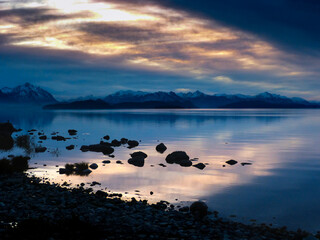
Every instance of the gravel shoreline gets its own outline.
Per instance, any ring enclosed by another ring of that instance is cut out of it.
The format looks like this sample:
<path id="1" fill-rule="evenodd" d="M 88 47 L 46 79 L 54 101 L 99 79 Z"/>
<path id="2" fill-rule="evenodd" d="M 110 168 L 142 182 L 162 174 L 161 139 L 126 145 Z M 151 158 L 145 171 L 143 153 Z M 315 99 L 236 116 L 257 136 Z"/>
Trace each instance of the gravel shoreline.
<path id="1" fill-rule="evenodd" d="M 252 240 L 267 239 L 303 239 L 307 240 L 320 239 L 320 236 L 314 236 L 303 231 L 289 231 L 284 228 L 272 228 L 266 225 L 247 225 L 222 219 L 214 214 L 197 220 L 189 211 L 181 212 L 171 208 L 165 201 L 154 204 L 149 204 L 145 201 L 137 201 L 133 199 L 129 201 L 125 201 L 119 198 L 110 198 L 102 191 L 94 192 L 90 189 L 78 188 L 66 188 L 54 183 L 44 182 L 39 178 L 33 177 L 23 173 L 18 173 L 9 175 L 0 175 L 0 239 L 108 239 L 240 239 L 248 239 Z"/>

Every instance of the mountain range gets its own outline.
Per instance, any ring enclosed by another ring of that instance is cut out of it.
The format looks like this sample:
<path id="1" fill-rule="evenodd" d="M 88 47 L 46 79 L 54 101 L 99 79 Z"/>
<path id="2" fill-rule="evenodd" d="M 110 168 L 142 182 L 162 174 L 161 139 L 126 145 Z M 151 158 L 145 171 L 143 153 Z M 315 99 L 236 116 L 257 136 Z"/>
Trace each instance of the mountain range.
<path id="1" fill-rule="evenodd" d="M 59 102 L 48 92 L 41 88 L 28 83 L 12 88 L 4 88 L 0 89 L 0 103 L 10 103 L 25 104 L 25 103 L 42 105 L 46 109 L 114 109 L 153 108 L 320 108 L 320 103 L 310 102 L 301 98 L 291 98 L 266 92 L 253 96 L 238 94 L 233 95 L 223 94 L 218 94 L 210 95 L 199 91 L 183 93 L 167 92 L 160 91 L 156 92 L 130 91 L 132 90 L 119 91 L 101 98 L 98 98 L 93 95 L 65 101 Z"/>

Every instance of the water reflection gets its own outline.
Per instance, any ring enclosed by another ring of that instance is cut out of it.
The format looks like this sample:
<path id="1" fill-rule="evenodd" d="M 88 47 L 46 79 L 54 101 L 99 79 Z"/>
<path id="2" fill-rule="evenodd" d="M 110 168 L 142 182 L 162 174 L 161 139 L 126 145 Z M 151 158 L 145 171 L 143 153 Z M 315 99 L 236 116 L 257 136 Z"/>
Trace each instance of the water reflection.
<path id="1" fill-rule="evenodd" d="M 51 152 L 33 154 L 30 164 L 38 169 L 32 170 L 37 176 L 47 176 L 57 182 L 69 180 L 75 184 L 96 181 L 103 183 L 95 189 L 107 188 L 117 192 L 128 192 L 127 197 L 138 196 L 155 201 L 163 199 L 173 202 L 190 201 L 201 199 L 206 200 L 211 208 L 219 211 L 226 216 L 236 214 L 238 220 L 248 221 L 254 219 L 280 225 L 288 225 L 293 228 L 301 227 L 310 230 L 318 230 L 320 221 L 320 208 L 315 204 L 320 195 L 319 179 L 320 167 L 318 142 L 320 134 L 320 112 L 316 110 L 186 110 L 132 111 L 65 111 L 29 113 L 23 116 L 15 113 L 1 113 L 0 119 L 10 120 L 25 130 L 35 128 L 43 131 L 50 138 L 52 132 L 59 131 L 59 135 L 67 137 L 69 128 L 78 130 L 77 139 L 72 138 L 63 143 L 49 139 L 40 143 Z M 99 153 L 89 152 L 83 153 L 79 150 L 81 146 L 98 143 L 107 134 L 113 139 L 119 140 L 123 137 L 142 141 L 137 148 L 131 150 L 123 146 L 115 148 L 114 159 Z M 202 171 L 194 167 L 186 168 L 166 163 L 165 158 L 170 152 L 184 149 L 191 158 L 199 158 L 198 162 L 210 164 Z M 93 171 L 88 177 L 59 175 L 56 171 L 66 163 L 76 163 L 82 161 L 99 164 L 98 169 Z M 148 156 L 142 169 L 127 163 L 133 151 L 144 151 Z M 154 148 L 162 141 L 168 148 L 164 154 L 157 152 Z M 237 160 L 238 164 L 230 166 L 224 163 L 231 159 Z M 75 144 L 75 149 L 70 151 L 64 147 Z M 253 165 L 242 166 L 240 162 L 249 162 Z M 111 160 L 110 164 L 102 164 L 103 160 Z M 5 156 L 13 152 L 3 152 L 0 156 Z M 117 164 L 116 160 L 121 160 L 124 164 Z M 59 151 L 57 156 L 51 153 Z M 14 153 L 21 151 L 15 148 Z M 165 163 L 166 167 L 158 166 Z M 155 192 L 151 197 L 150 191 Z M 38 136 L 34 136 L 36 142 Z"/>

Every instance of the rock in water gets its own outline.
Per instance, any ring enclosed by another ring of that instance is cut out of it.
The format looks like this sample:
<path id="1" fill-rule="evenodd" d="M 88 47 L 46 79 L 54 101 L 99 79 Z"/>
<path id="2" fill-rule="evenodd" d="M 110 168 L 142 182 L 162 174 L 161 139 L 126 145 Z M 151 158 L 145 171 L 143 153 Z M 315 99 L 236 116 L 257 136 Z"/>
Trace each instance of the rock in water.
<path id="1" fill-rule="evenodd" d="M 92 171 L 89 169 L 85 169 L 80 173 L 84 175 L 89 175 Z"/>
<path id="2" fill-rule="evenodd" d="M 137 157 L 134 157 L 129 159 L 128 162 L 128 163 L 133 165 L 137 167 L 143 167 L 145 162 L 143 157 L 139 157 L 141 156 Z"/>
<path id="3" fill-rule="evenodd" d="M 230 165 L 234 165 L 238 163 L 238 162 L 232 159 L 225 162 Z"/>
<path id="4" fill-rule="evenodd" d="M 244 162 L 240 164 L 243 166 L 250 165 L 252 165 L 252 163 L 248 163 Z"/>
<path id="5" fill-rule="evenodd" d="M 76 147 L 73 145 L 69 145 L 71 146 L 67 146 L 66 149 L 68 150 L 72 150 Z"/>
<path id="6" fill-rule="evenodd" d="M 47 140 L 47 136 L 43 135 L 44 136 L 40 136 L 39 139 L 43 140 Z"/>
<path id="7" fill-rule="evenodd" d="M 200 220 L 206 216 L 207 216 L 208 212 L 208 207 L 205 203 L 201 201 L 198 201 L 191 204 L 190 209 L 191 214 L 196 218 L 194 219 Z"/>
<path id="8" fill-rule="evenodd" d="M 138 146 L 139 144 L 139 142 L 135 140 L 130 140 L 126 143 L 128 144 L 128 148 L 133 148 Z"/>
<path id="9" fill-rule="evenodd" d="M 36 147 L 35 150 L 36 153 L 42 153 L 46 151 L 48 149 L 45 147 Z"/>
<path id="10" fill-rule="evenodd" d="M 69 130 L 68 131 L 69 135 L 72 136 L 73 136 L 77 134 L 77 130 L 71 129 Z"/>
<path id="11" fill-rule="evenodd" d="M 184 159 L 184 161 L 183 159 L 180 163 L 180 166 L 184 167 L 188 167 L 192 166 L 192 161 Z"/>
<path id="12" fill-rule="evenodd" d="M 202 163 L 199 163 L 192 166 L 195 167 L 201 170 L 203 170 L 206 166 L 206 165 Z"/>
<path id="13" fill-rule="evenodd" d="M 112 140 L 111 144 L 112 146 L 117 147 L 121 146 L 121 142 L 115 139 L 113 140 Z"/>
<path id="14" fill-rule="evenodd" d="M 129 155 L 133 158 L 138 157 L 144 158 L 147 158 L 149 156 L 145 153 L 140 151 L 139 152 L 135 152 Z"/>
<path id="15" fill-rule="evenodd" d="M 90 145 L 86 146 L 88 145 L 84 145 L 79 149 L 83 152 L 87 152 L 89 151 L 96 152 L 101 152 L 106 155 L 112 154 L 114 151 L 114 149 L 108 145 L 104 143 L 101 143 L 99 144 Z"/>
<path id="16" fill-rule="evenodd" d="M 185 153 L 187 152 L 181 151 L 176 151 L 170 154 L 166 157 L 166 161 L 167 163 L 172 164 L 174 163 L 179 164 L 184 161 L 190 161 L 189 158 L 189 156 Z"/>
<path id="17" fill-rule="evenodd" d="M 94 170 L 98 168 L 98 165 L 95 163 L 94 163 L 89 166 L 89 167 Z"/>
<path id="18" fill-rule="evenodd" d="M 167 149 L 167 147 L 162 143 L 160 143 L 160 144 L 156 146 L 156 151 L 160 153 L 164 153 Z"/>

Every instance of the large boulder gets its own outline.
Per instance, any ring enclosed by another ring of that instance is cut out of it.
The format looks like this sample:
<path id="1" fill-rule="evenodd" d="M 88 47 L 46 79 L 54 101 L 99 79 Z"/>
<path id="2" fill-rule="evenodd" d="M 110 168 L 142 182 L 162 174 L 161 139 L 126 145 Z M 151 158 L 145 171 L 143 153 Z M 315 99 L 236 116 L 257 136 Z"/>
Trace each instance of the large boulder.
<path id="1" fill-rule="evenodd" d="M 192 215 L 193 215 L 195 219 L 200 220 L 206 216 L 207 216 L 208 212 L 208 207 L 205 203 L 201 201 L 197 201 L 197 202 L 192 203 L 190 207 L 190 211 Z"/>
<path id="2" fill-rule="evenodd" d="M 165 143 L 161 143 L 156 146 L 156 151 L 160 153 L 164 153 L 167 149 L 167 147 L 163 144 Z"/>
<path id="3" fill-rule="evenodd" d="M 0 150 L 4 150 L 7 151 L 13 148 L 14 144 L 14 142 L 13 138 L 9 135 L 0 135 Z"/>
<path id="4" fill-rule="evenodd" d="M 13 132 L 16 132 L 17 131 L 13 126 L 11 123 L 7 122 L 8 123 L 0 123 L 0 135 L 2 135 L 11 136 Z"/>
<path id="5" fill-rule="evenodd" d="M 9 123 L 0 123 L 0 150 L 7 150 L 5 151 L 12 149 L 14 145 L 14 141 L 12 137 L 11 138 L 12 133 L 17 131 L 13 126 L 12 124 L 8 122 Z"/>

